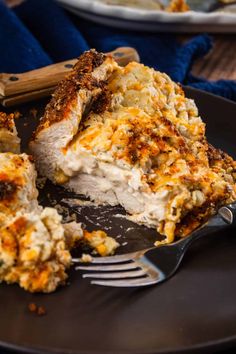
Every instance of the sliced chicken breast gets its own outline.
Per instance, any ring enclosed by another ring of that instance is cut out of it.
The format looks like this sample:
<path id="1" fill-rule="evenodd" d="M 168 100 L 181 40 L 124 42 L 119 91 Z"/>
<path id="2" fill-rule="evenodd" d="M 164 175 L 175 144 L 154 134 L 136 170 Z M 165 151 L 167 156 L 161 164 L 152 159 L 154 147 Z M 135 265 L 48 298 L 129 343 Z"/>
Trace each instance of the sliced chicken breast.
<path id="1" fill-rule="evenodd" d="M 59 85 L 46 109 L 45 114 L 37 130 L 31 143 L 31 148 L 34 154 L 36 164 L 39 168 L 41 174 L 46 176 L 57 183 L 62 183 L 69 179 L 63 172 L 62 166 L 64 159 L 64 148 L 72 141 L 78 130 L 82 116 L 86 115 L 91 109 L 95 109 L 99 110 L 99 105 L 107 106 L 108 100 L 105 90 L 107 80 L 118 65 L 112 58 L 103 54 L 93 51 L 89 51 L 82 55 L 71 74 L 63 81 Z M 45 161 L 45 156 L 47 156 L 48 161 Z"/>
<path id="2" fill-rule="evenodd" d="M 90 50 L 80 57 L 72 72 L 58 87 L 52 100 L 47 107 L 43 118 L 31 143 L 31 149 L 40 172 L 56 183 L 62 184 L 67 188 L 89 197 L 97 203 L 122 204 L 132 221 L 151 227 L 156 227 L 158 232 L 166 236 L 162 243 L 172 242 L 176 236 L 181 237 L 185 236 L 215 212 L 220 205 L 236 200 L 235 172 L 236 163 L 228 156 L 211 147 L 207 142 L 205 135 L 205 125 L 199 116 L 197 108 L 193 100 L 186 98 L 183 90 L 166 75 L 138 63 L 131 63 L 123 68 L 118 66 L 112 58 Z"/>

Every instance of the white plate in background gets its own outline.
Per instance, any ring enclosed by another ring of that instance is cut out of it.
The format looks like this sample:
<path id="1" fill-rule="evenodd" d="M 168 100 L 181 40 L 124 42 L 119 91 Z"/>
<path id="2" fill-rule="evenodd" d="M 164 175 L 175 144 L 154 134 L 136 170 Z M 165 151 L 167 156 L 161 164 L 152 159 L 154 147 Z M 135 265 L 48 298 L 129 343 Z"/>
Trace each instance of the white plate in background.
<path id="1" fill-rule="evenodd" d="M 122 6 L 108 5 L 98 0 L 57 0 L 60 4 L 77 15 L 84 18 L 91 20 L 97 23 L 116 27 L 143 31 L 182 32 L 193 33 L 200 32 L 223 33 L 236 33 L 236 5 L 227 6 L 227 11 L 209 12 L 191 11 L 180 13 L 171 13 L 163 11 L 153 10 L 146 10 Z M 190 0 L 189 3 L 195 8 L 199 8 L 199 0 Z M 202 8 L 206 7 L 206 1 L 202 1 Z M 209 0 L 208 4 L 213 2 Z"/>

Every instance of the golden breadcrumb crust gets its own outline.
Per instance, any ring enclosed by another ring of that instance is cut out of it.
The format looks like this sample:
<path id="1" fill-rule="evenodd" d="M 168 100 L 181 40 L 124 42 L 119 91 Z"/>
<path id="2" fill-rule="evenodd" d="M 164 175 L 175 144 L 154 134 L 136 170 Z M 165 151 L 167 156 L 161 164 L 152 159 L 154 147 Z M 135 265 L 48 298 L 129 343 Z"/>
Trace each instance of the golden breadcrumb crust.
<path id="1" fill-rule="evenodd" d="M 11 132 L 13 132 L 15 126 L 14 123 L 15 116 L 14 113 L 9 114 L 3 113 L 5 112 L 0 112 L 0 129 L 6 129 Z"/>
<path id="2" fill-rule="evenodd" d="M 6 227 L 0 229 L 1 235 L 1 251 L 5 259 L 0 268 L 0 280 L 4 280 L 8 283 L 17 283 L 26 290 L 32 292 L 52 292 L 60 285 L 64 283 L 67 277 L 66 270 L 70 265 L 71 259 L 69 252 L 65 249 L 65 245 L 63 240 L 54 241 L 54 246 L 50 254 L 46 260 L 40 254 L 37 246 L 33 245 L 33 237 L 35 230 L 35 225 L 30 223 L 28 219 L 24 216 L 21 216 Z M 44 253 L 43 249 L 40 253 Z"/>
<path id="3" fill-rule="evenodd" d="M 96 87 L 100 87 L 105 84 L 99 81 L 92 77 L 91 72 L 92 74 L 93 70 L 102 64 L 107 57 L 102 53 L 98 53 L 94 50 L 90 50 L 82 54 L 79 58 L 73 69 L 64 80 L 59 83 L 54 93 L 50 102 L 46 107 L 44 115 L 35 133 L 36 136 L 41 130 L 49 127 L 53 124 L 61 121 L 68 118 L 68 115 L 73 105 L 76 105 L 77 97 L 77 93 L 79 89 L 85 88 L 91 90 Z"/>

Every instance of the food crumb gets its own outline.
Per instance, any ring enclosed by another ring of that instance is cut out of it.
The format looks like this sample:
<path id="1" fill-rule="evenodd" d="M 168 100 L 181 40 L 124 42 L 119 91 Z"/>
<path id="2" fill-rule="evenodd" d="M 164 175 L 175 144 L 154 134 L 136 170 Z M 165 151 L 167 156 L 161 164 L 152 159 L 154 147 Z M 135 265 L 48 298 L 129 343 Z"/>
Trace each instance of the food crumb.
<path id="1" fill-rule="evenodd" d="M 82 256 L 80 260 L 82 261 L 80 262 L 87 263 L 91 263 L 93 258 L 92 257 L 91 255 L 87 254 L 82 254 Z"/>
<path id="2" fill-rule="evenodd" d="M 46 177 L 38 176 L 37 178 L 36 185 L 37 183 L 37 188 L 39 189 L 43 189 L 46 183 L 47 179 Z"/>
<path id="3" fill-rule="evenodd" d="M 30 303 L 28 306 L 29 311 L 38 315 L 39 316 L 45 315 L 46 313 L 46 309 L 42 306 L 38 306 L 34 303 Z"/>
<path id="4" fill-rule="evenodd" d="M 46 314 L 46 311 L 44 307 L 43 306 L 39 306 L 37 312 L 38 315 L 41 316 Z"/>
<path id="5" fill-rule="evenodd" d="M 14 119 L 19 119 L 22 115 L 19 111 L 15 111 L 14 114 Z"/>
<path id="6" fill-rule="evenodd" d="M 30 303 L 28 306 L 29 311 L 32 312 L 36 312 L 37 308 L 37 305 L 34 303 Z"/>
<path id="7" fill-rule="evenodd" d="M 37 112 L 38 112 L 36 108 L 32 108 L 30 111 L 30 115 L 34 117 L 32 118 L 36 118 L 37 116 Z"/>

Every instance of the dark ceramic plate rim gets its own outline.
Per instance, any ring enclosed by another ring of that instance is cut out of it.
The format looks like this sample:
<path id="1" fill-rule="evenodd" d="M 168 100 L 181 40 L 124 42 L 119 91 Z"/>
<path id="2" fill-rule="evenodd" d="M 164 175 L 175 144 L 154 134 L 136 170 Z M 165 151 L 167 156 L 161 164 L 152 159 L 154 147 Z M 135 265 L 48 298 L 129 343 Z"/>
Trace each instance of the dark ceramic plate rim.
<path id="1" fill-rule="evenodd" d="M 206 341 L 205 343 L 186 346 L 176 349 L 169 349 L 154 351 L 141 351 L 137 350 L 127 351 L 123 351 L 112 350 L 112 354 L 128 354 L 126 353 L 135 354 L 162 354 L 185 353 L 204 353 L 210 350 L 222 350 L 229 349 L 231 346 L 236 344 L 236 333 L 235 335 L 221 338 L 216 340 Z M 100 350 L 95 352 L 92 350 L 87 351 L 73 350 L 59 350 L 55 348 L 51 348 L 50 351 L 42 347 L 32 347 L 28 346 L 11 344 L 10 342 L 5 342 L 0 340 L 0 350 L 4 349 L 20 353 L 45 354 L 104 354 L 105 352 Z M 208 96 L 223 102 L 228 103 L 236 106 L 236 103 L 228 99 L 220 97 L 216 95 L 197 89 L 190 87 L 184 86 L 184 89 L 188 95 L 188 93 L 192 93 L 196 95 L 201 101 L 201 97 Z M 105 353 L 108 354 L 108 352 Z"/>
<path id="2" fill-rule="evenodd" d="M 197 353 L 201 354 L 205 353 L 209 353 L 209 350 L 211 350 L 211 354 L 213 349 L 215 351 L 231 349 L 232 345 L 236 344 L 236 335 L 228 337 L 222 339 L 206 342 L 206 344 L 196 345 L 192 345 L 194 346 L 180 348 L 176 350 L 149 351 L 131 351 L 133 352 L 127 351 L 128 352 L 120 351 L 113 351 L 109 354 L 159 354 L 187 354 L 191 352 L 191 354 Z M 4 342 L 0 341 L 0 350 L 5 349 L 13 351 L 17 353 L 36 354 L 94 354 L 94 351 L 81 351 L 75 350 L 77 351 L 71 350 L 62 351 L 55 349 L 49 350 L 42 348 L 31 348 L 27 346 L 19 346 Z M 104 351 L 96 351 L 96 354 L 104 354 Z"/>

